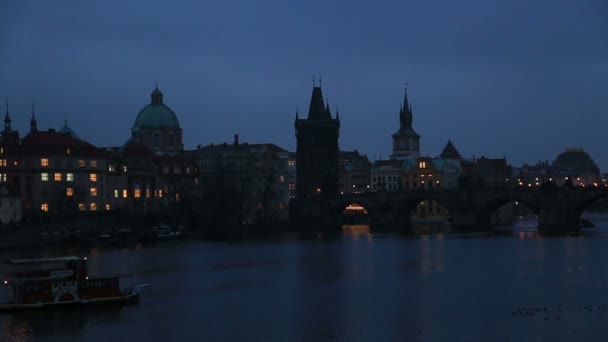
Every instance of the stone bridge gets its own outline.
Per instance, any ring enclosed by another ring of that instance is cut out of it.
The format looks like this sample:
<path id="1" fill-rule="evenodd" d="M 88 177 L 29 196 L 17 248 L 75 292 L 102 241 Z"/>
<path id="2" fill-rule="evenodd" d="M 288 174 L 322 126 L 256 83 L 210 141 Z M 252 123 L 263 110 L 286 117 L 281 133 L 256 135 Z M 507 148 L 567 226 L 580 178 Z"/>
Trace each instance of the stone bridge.
<path id="1" fill-rule="evenodd" d="M 526 205 L 538 215 L 540 231 L 578 231 L 580 227 L 580 216 L 588 206 L 599 199 L 608 197 L 608 189 L 604 187 L 560 187 L 550 186 L 542 188 L 516 187 L 490 187 L 447 189 L 421 189 L 413 191 L 391 192 L 379 192 L 343 195 L 322 195 L 309 199 L 294 199 L 290 204 L 290 217 L 292 226 L 300 230 L 337 228 L 341 226 L 344 209 L 350 204 L 357 203 L 367 209 L 370 225 L 406 229 L 411 228 L 411 213 L 422 200 L 435 200 L 448 209 L 453 227 L 462 230 L 486 230 L 491 228 L 491 217 L 496 210 L 508 202 L 517 201 Z"/>

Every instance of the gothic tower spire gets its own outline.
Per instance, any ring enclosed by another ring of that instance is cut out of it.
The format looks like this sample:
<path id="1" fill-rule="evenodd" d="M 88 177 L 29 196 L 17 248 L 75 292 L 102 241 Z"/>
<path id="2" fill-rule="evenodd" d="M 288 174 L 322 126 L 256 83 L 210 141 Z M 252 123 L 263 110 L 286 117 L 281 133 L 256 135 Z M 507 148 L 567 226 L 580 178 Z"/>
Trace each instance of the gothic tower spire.
<path id="1" fill-rule="evenodd" d="M 400 112 L 399 116 L 400 126 L 399 130 L 392 136 L 393 142 L 393 154 L 391 155 L 391 159 L 398 159 L 417 158 L 419 155 L 419 143 L 420 137 L 414 130 L 412 126 L 413 116 L 412 106 L 408 98 L 407 89 L 407 84 L 406 84 L 403 103 L 400 107 Z"/>
<path id="2" fill-rule="evenodd" d="M 6 112 L 4 121 L 5 123 L 5 130 L 9 131 L 10 129 L 11 131 L 11 120 L 9 112 L 9 101 L 7 97 L 6 102 Z"/>
<path id="3" fill-rule="evenodd" d="M 32 107 L 32 116 L 30 122 L 30 132 L 37 132 L 37 122 L 35 116 L 35 106 L 33 102 Z"/>
<path id="4" fill-rule="evenodd" d="M 338 193 L 339 182 L 338 171 L 339 150 L 338 143 L 340 123 L 337 114 L 336 119 L 332 119 L 329 104 L 324 104 L 321 86 L 321 80 L 319 77 L 319 84 L 314 83 L 307 119 L 300 119 L 296 113 L 295 127 L 297 143 L 296 154 L 296 179 L 297 199 L 308 199 L 318 196 Z"/>

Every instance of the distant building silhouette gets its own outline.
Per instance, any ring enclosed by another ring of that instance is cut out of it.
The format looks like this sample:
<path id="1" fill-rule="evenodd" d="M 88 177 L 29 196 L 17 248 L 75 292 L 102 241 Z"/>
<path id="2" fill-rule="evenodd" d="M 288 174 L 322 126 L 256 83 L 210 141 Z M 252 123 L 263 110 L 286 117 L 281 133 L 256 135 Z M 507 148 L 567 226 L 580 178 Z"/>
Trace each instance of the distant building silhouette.
<path id="1" fill-rule="evenodd" d="M 420 156 L 420 144 L 419 146 L 420 136 L 414 130 L 412 126 L 413 120 L 413 112 L 410 102 L 409 104 L 406 88 L 404 96 L 404 102 L 400 110 L 399 120 L 400 122 L 400 128 L 396 133 L 392 135 L 393 141 L 393 152 L 389 159 L 394 159 L 401 160 L 409 158 L 416 158 Z"/>
<path id="2" fill-rule="evenodd" d="M 333 119 L 328 105 L 324 103 L 321 87 L 313 86 L 311 100 L 307 119 L 300 119 L 296 112 L 295 127 L 297 143 L 296 158 L 296 174 L 297 183 L 296 187 L 297 197 L 302 198 L 308 198 L 318 193 L 338 194 L 339 162 L 339 150 L 338 143 L 340 123 L 338 112 Z"/>

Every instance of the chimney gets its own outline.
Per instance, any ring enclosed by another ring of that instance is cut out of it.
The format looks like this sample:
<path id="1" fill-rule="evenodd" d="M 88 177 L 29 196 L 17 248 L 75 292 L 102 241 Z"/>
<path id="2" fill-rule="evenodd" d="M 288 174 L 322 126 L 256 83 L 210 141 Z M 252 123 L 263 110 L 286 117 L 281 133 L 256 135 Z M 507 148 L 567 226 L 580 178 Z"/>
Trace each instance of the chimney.
<path id="1" fill-rule="evenodd" d="M 238 146 L 239 142 L 239 138 L 238 134 L 235 134 L 234 137 L 234 146 Z"/>

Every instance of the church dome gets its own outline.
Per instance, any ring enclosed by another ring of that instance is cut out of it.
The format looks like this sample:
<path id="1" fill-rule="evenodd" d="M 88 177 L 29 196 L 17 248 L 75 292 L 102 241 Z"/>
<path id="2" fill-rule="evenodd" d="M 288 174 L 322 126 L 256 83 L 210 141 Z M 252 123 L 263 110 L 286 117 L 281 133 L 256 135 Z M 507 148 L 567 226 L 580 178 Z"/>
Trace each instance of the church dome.
<path id="1" fill-rule="evenodd" d="M 132 131 L 138 131 L 142 128 L 180 128 L 179 122 L 175 113 L 167 106 L 163 104 L 163 94 L 157 87 L 151 94 L 151 103 L 143 108 L 138 114 L 134 125 Z"/>
<path id="2" fill-rule="evenodd" d="M 554 166 L 560 169 L 571 172 L 578 173 L 588 173 L 599 174 L 599 169 L 590 156 L 581 148 L 571 148 L 573 149 L 568 149 L 564 152 L 558 155 L 554 163 Z"/>

